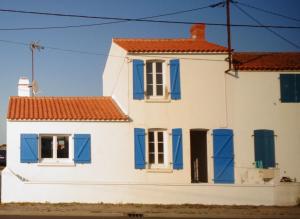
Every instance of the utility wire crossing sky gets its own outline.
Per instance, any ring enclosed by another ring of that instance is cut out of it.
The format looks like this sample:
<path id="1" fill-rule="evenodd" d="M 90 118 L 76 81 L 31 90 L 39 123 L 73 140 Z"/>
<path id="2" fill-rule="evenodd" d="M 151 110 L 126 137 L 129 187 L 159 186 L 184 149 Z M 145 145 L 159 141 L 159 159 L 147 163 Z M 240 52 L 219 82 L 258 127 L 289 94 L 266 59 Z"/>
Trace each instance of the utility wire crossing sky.
<path id="1" fill-rule="evenodd" d="M 0 144 L 5 142 L 5 120 L 8 98 L 17 94 L 17 83 L 20 76 L 31 77 L 31 52 L 28 46 L 33 42 L 37 42 L 46 49 L 35 53 L 35 78 L 39 83 L 41 91 L 40 96 L 98 96 L 102 94 L 102 74 L 109 51 L 112 38 L 189 38 L 189 29 L 192 24 L 204 22 L 207 26 L 206 37 L 208 41 L 221 45 L 227 46 L 225 1 L 197 0 L 186 0 L 144 1 L 134 0 L 120 1 L 116 0 L 104 1 L 93 0 L 87 1 L 79 0 L 75 2 L 71 0 L 26 0 L 2 0 L 0 4 L 0 45 L 1 49 L 0 58 L 1 62 L 0 69 L 1 78 L 0 83 L 1 90 L 0 101 Z M 292 0 L 275 0 L 271 1 L 251 0 L 242 0 L 238 1 L 231 1 L 232 39 L 232 48 L 237 51 L 299 51 L 300 39 L 300 20 L 299 15 L 300 1 Z M 225 61 L 211 58 L 204 59 L 196 58 L 187 58 L 196 61 Z M 118 54 L 110 54 L 112 57 L 126 59 Z M 103 22 L 90 22 L 94 20 L 102 20 Z"/>

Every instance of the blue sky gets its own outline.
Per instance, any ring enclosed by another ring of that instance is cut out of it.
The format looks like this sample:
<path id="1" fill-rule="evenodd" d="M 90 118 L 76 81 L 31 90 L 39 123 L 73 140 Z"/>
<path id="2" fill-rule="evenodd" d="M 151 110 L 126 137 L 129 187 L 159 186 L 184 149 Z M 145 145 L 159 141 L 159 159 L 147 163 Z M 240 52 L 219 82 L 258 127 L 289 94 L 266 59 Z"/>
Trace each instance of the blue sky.
<path id="1" fill-rule="evenodd" d="M 40 96 L 95 96 L 102 95 L 102 74 L 107 57 L 103 55 L 91 55 L 66 52 L 50 49 L 49 46 L 64 49 L 87 51 L 93 53 L 108 54 L 112 37 L 148 38 L 168 38 L 189 37 L 189 31 L 190 25 L 178 24 L 144 23 L 134 22 L 123 23 L 92 27 L 65 29 L 15 31 L 0 31 L 0 144 L 6 142 L 6 135 L 5 128 L 8 97 L 17 95 L 17 83 L 20 76 L 31 77 L 31 52 L 28 46 L 4 42 L 3 40 L 28 43 L 36 41 L 47 48 L 36 53 L 35 64 L 35 78 L 38 82 L 41 91 Z M 23 0 L 22 0 L 0 0 L 0 8 L 34 11 L 40 11 L 98 16 L 133 18 L 138 18 L 205 6 L 222 0 L 113 0 Z M 299 49 L 291 45 L 264 29 L 250 28 L 232 28 L 232 47 L 237 51 L 299 51 Z M 58 17 L 0 12 L 0 29 L 6 28 L 75 25 L 107 22 L 105 20 L 73 18 L 67 17 Z M 225 8 L 212 8 L 181 14 L 159 18 L 161 20 L 168 20 L 215 23 L 226 23 Z M 300 1 L 296 0 L 241 0 L 239 2 L 244 3 L 299 19 Z M 246 11 L 262 23 L 268 25 L 277 25 L 300 26 L 300 22 L 286 19 L 268 14 L 239 5 Z M 227 39 L 225 27 L 208 26 L 206 36 L 209 41 L 226 46 Z M 231 15 L 232 23 L 247 24 L 256 24 L 236 8 L 232 6 Z M 290 29 L 275 30 L 294 43 L 300 46 L 300 29 Z"/>

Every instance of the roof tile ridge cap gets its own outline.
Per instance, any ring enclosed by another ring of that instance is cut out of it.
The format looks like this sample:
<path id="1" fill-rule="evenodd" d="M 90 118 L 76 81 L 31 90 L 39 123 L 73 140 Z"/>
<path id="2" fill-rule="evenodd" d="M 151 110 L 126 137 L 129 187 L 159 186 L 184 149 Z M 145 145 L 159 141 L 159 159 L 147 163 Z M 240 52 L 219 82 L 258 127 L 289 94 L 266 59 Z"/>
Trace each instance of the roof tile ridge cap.
<path id="1" fill-rule="evenodd" d="M 113 38 L 114 43 L 116 41 L 196 41 L 190 38 Z"/>

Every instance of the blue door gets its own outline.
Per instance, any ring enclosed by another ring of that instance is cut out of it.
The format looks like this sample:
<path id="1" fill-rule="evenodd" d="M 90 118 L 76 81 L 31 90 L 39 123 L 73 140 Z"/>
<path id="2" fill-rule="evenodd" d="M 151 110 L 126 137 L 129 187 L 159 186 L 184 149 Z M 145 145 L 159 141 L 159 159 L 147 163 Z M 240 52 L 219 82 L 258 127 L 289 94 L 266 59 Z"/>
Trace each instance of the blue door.
<path id="1" fill-rule="evenodd" d="M 216 129 L 214 130 L 213 131 L 213 147 L 214 169 L 214 182 L 217 183 L 234 183 L 234 163 L 233 142 L 233 131 L 230 129 Z"/>

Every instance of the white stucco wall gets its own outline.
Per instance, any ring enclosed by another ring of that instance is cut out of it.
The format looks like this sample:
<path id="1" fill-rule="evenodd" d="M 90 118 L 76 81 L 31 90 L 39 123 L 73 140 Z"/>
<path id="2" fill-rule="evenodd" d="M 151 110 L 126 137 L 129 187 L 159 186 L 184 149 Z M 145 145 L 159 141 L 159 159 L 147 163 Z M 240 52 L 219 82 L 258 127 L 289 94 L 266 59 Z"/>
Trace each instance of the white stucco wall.
<path id="1" fill-rule="evenodd" d="M 131 122 L 16 122 L 8 121 L 7 126 L 8 163 L 2 177 L 2 202 L 74 202 L 145 203 L 180 204 L 187 203 L 260 205 L 295 205 L 300 195 L 300 183 L 280 184 L 278 179 L 283 176 L 300 179 L 298 170 L 299 162 L 300 112 L 299 104 L 283 104 L 279 102 L 279 86 L 278 73 L 244 72 L 237 78 L 224 74 L 227 66 L 225 54 L 180 55 L 172 54 L 164 54 L 166 76 L 165 84 L 169 92 L 169 59 L 180 58 L 181 100 L 172 100 L 167 95 L 164 101 L 140 100 L 132 100 L 132 59 L 151 60 L 163 55 L 150 56 L 143 54 L 126 56 L 126 52 L 113 43 L 109 54 L 119 57 L 109 56 L 103 75 L 103 95 L 112 96 L 129 117 Z M 67 134 L 91 134 L 92 163 L 67 166 L 46 166 L 38 164 L 20 164 L 20 133 Z M 168 159 L 172 162 L 172 143 L 171 132 L 172 128 L 183 128 L 183 170 L 171 170 L 155 171 L 147 169 L 134 170 L 134 128 L 165 128 L 168 133 Z M 231 128 L 234 132 L 235 174 L 235 184 L 229 185 L 213 184 L 213 153 L 212 130 L 217 128 Z M 273 129 L 276 135 L 276 160 L 279 170 L 279 177 L 269 183 L 264 183 L 260 178 L 258 170 L 253 166 L 254 156 L 254 145 L 252 135 L 254 129 Z M 190 129 L 208 129 L 207 136 L 208 183 L 191 184 L 190 147 Z M 220 61 L 206 61 L 213 59 Z"/>
<path id="2" fill-rule="evenodd" d="M 238 78 L 227 75 L 227 89 L 228 105 L 229 125 L 234 129 L 235 137 L 235 143 L 237 178 L 242 177 L 249 171 L 247 169 L 253 167 L 254 157 L 254 144 L 253 131 L 256 129 L 267 129 L 274 130 L 275 136 L 275 161 L 280 171 L 280 178 L 284 176 L 289 177 L 294 180 L 295 179 L 300 183 L 300 171 L 298 167 L 300 166 L 300 103 L 282 103 L 280 100 L 280 84 L 279 75 L 282 73 L 300 73 L 294 72 L 239 72 Z M 241 178 L 236 179 L 240 181 Z"/>
<path id="3" fill-rule="evenodd" d="M 129 61 L 127 57 L 126 52 L 118 46 L 116 44 L 112 43 L 107 61 L 104 69 L 103 76 L 103 96 L 112 96 L 126 114 L 128 113 L 128 100 L 129 96 L 128 86 L 129 82 L 128 73 L 128 66 Z"/>

